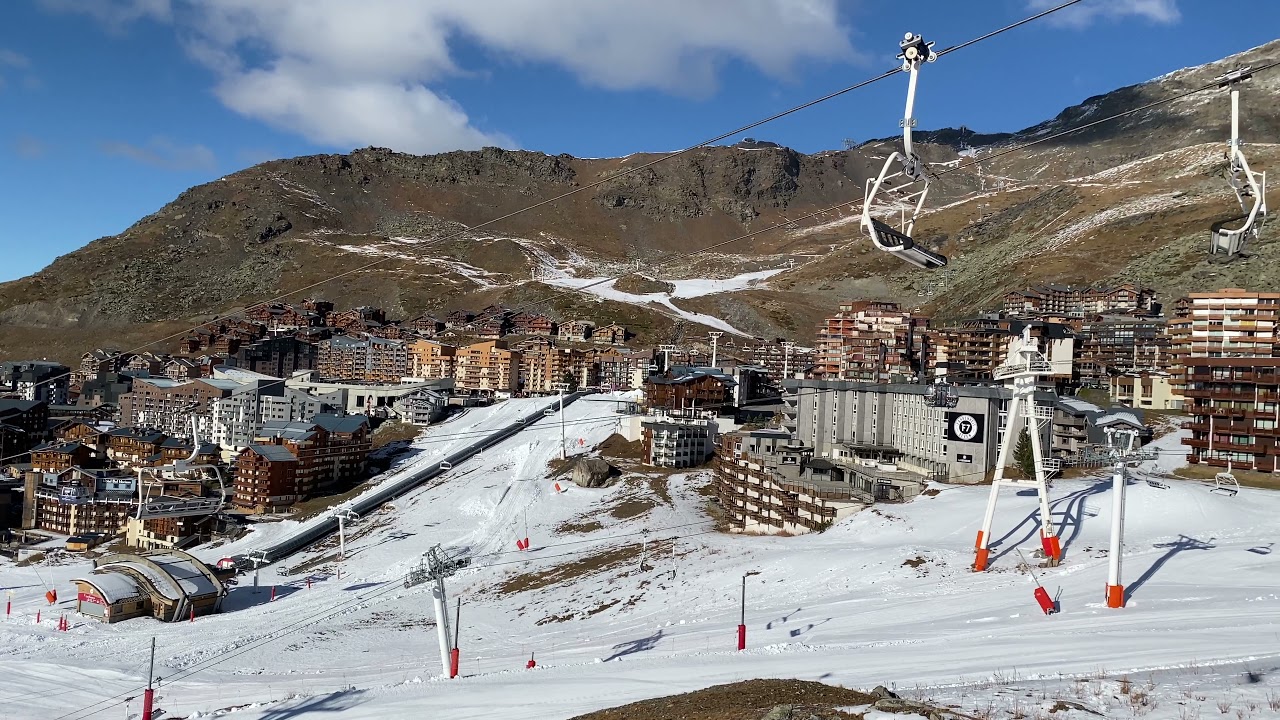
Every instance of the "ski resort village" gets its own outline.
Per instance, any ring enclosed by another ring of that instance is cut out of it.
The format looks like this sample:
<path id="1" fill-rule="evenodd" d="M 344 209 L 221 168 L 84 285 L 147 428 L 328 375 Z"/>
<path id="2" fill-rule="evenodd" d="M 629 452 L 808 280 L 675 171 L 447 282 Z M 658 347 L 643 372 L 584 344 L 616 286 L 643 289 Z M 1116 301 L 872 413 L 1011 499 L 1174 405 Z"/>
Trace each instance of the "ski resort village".
<path id="1" fill-rule="evenodd" d="M 752 0 L 703 18 L 707 4 L 563 3 L 564 24 L 514 2 L 503 13 L 412 4 L 123 2 L 40 2 L 21 9 L 17 36 L 68 26 L 89 57 L 202 110 L 144 105 L 203 143 L 184 148 L 168 128 L 137 144 L 92 136 L 101 160 L 141 167 L 97 182 L 113 199 L 62 213 L 142 217 L 124 231 L 76 244 L 41 271 L 12 270 L 0 288 L 0 720 L 382 718 L 582 720 L 1187 720 L 1280 718 L 1280 247 L 1267 215 L 1267 179 L 1280 154 L 1280 8 L 1254 0 L 1233 20 L 1180 0 L 1039 0 L 910 13 L 889 4 Z M 33 113 L 66 77 L 31 45 L 0 46 L 0 97 L 27 92 Z M 68 178 L 99 171 L 24 129 L 6 173 L 47 161 Z M 636 152 L 618 142 L 661 146 L 708 118 L 737 129 L 673 152 Z M 50 231 L 44 214 L 6 252 L 16 264 Z M 1126 68 L 1076 56 L 1132 40 Z M 503 149 L 518 146 L 621 149 L 609 158 Z M 925 27 L 883 41 L 879 16 Z M 16 182 L 15 219 L 41 201 Z M 1058 112 L 1083 88 L 1118 88 Z M 95 89 L 140 101 L 131 83 Z M 107 232 L 77 218 L 74 233 Z"/>

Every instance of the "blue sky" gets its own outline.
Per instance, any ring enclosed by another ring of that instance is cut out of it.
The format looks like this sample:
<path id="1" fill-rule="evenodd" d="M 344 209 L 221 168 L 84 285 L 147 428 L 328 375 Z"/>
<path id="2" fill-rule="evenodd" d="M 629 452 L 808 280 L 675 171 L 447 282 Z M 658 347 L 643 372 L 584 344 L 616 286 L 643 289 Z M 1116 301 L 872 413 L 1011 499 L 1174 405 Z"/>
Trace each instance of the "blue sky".
<path id="1" fill-rule="evenodd" d="M 0 281 L 21 277 L 100 236 L 117 233 L 188 188 L 267 159 L 380 145 L 417 153 L 494 144 L 588 157 L 678 149 L 892 67 L 902 32 L 918 31 L 944 48 L 1025 16 L 1051 0 L 647 0 L 486 0 L 468 3 L 430 0 L 8 0 L 0 42 Z M 1194 0 L 1089 0 L 1093 5 L 1070 17 L 1033 24 L 940 60 L 923 71 L 917 117 L 922 128 L 965 125 L 980 131 L 1010 131 L 1034 124 L 1089 96 L 1269 42 L 1280 27 L 1280 2 L 1240 0 L 1228 14 L 1215 2 Z M 889 80 L 749 133 L 805 151 L 839 148 L 844 140 L 894 135 L 906 83 Z"/>

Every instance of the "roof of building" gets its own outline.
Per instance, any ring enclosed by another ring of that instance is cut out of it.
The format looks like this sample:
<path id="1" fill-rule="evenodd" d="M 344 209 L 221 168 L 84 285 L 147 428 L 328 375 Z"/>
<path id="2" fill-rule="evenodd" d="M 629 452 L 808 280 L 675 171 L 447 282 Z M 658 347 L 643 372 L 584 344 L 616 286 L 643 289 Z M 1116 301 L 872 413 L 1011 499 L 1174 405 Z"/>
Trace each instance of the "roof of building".
<path id="1" fill-rule="evenodd" d="M 49 452 L 57 454 L 72 454 L 76 452 L 81 448 L 89 448 L 78 441 L 67 442 L 57 441 L 51 441 L 36 446 L 32 451 L 41 452 Z"/>
<path id="2" fill-rule="evenodd" d="M 253 444 L 248 447 L 249 450 L 269 461 L 278 462 L 288 462 L 297 460 L 293 453 L 283 446 L 266 444 Z"/>
<path id="3" fill-rule="evenodd" d="M 108 572 L 115 568 L 128 569 L 142 576 L 158 593 L 171 600 L 178 601 L 184 597 L 193 598 L 219 594 L 222 590 L 200 569 L 195 566 L 196 560 L 174 554 L 161 554 L 133 556 L 125 555 L 111 556 L 97 569 Z"/>
<path id="4" fill-rule="evenodd" d="M 344 416 L 322 413 L 313 417 L 312 422 L 333 433 L 350 433 L 358 431 L 362 427 L 367 427 L 369 423 L 367 417 L 363 415 L 348 415 Z"/>
<path id="5" fill-rule="evenodd" d="M 0 399 L 0 414 L 6 414 L 14 412 L 24 413 L 29 411 L 37 406 L 46 404 L 40 401 L 32 401 L 17 399 Z"/>
<path id="6" fill-rule="evenodd" d="M 114 603 L 119 601 L 144 596 L 142 592 L 133 578 L 125 574 L 107 571 L 108 572 L 96 572 L 81 578 L 75 578 L 71 582 L 83 582 L 93 586 L 107 603 Z"/>
<path id="7" fill-rule="evenodd" d="M 1059 399 L 1058 404 L 1068 411 L 1081 414 L 1086 413 L 1101 413 L 1103 409 L 1098 406 L 1073 397 L 1063 397 Z"/>
<path id="8" fill-rule="evenodd" d="M 1139 429 L 1146 427 L 1132 412 L 1122 411 L 1110 411 L 1094 420 L 1094 425 L 1098 427 L 1104 427 L 1119 424 L 1126 424 Z"/>

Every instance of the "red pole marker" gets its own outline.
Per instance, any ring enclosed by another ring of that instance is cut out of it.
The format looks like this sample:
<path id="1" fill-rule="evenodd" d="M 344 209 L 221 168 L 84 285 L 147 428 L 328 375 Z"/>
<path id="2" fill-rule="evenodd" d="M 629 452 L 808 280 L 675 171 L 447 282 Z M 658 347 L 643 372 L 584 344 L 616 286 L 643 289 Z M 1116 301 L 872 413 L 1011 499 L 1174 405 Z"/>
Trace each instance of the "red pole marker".
<path id="1" fill-rule="evenodd" d="M 450 679 L 458 677 L 459 669 L 460 653 L 459 648 L 455 647 L 450 651 Z"/>
<path id="2" fill-rule="evenodd" d="M 194 607 L 193 605 L 190 609 L 190 614 L 189 621 L 190 623 L 194 623 L 195 619 L 195 614 Z"/>
<path id="3" fill-rule="evenodd" d="M 36 621 L 35 621 L 37 625 L 40 624 L 41 620 L 41 612 L 39 609 L 37 612 Z"/>
<path id="4" fill-rule="evenodd" d="M 311 578 L 308 576 L 306 579 L 306 586 L 309 590 L 311 586 Z"/>
<path id="5" fill-rule="evenodd" d="M 1046 615 L 1051 614 L 1055 609 L 1055 603 L 1044 588 L 1038 585 L 1034 592 L 1034 596 L 1039 606 Z"/>
<path id="6" fill-rule="evenodd" d="M 270 602 L 273 602 L 276 598 L 276 587 L 274 584 L 271 588 Z"/>
<path id="7" fill-rule="evenodd" d="M 6 605 L 6 616 L 9 616 L 11 613 L 11 600 L 7 600 Z"/>
<path id="8" fill-rule="evenodd" d="M 537 664 L 534 658 L 534 654 L 532 652 L 530 658 L 526 664 L 526 669 L 534 669 Z"/>
<path id="9" fill-rule="evenodd" d="M 738 625 L 737 640 L 737 649 L 741 651 L 745 650 L 746 644 L 746 626 L 743 624 Z"/>

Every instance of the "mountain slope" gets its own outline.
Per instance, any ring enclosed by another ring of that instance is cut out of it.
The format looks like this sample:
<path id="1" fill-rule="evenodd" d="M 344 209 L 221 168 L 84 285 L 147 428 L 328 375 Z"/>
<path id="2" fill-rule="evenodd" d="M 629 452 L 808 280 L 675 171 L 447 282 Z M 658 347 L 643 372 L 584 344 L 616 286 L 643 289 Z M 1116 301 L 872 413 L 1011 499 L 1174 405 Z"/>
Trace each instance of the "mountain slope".
<path id="1" fill-rule="evenodd" d="M 624 176 L 619 173 L 661 157 L 643 154 L 605 160 L 494 149 L 417 157 L 377 148 L 268 162 L 192 189 L 119 235 L 96 240 L 32 276 L 0 285 L 0 356 L 51 355 L 67 359 L 108 338 L 142 338 L 288 292 L 326 297 L 341 305 L 382 304 L 394 316 L 534 298 L 543 310 L 562 315 L 581 310 L 581 300 L 562 289 L 566 278 L 610 276 L 643 268 L 663 281 L 786 269 L 763 285 L 655 304 L 604 303 L 594 313 L 652 328 L 641 340 L 661 340 L 682 311 L 714 314 L 749 334 L 810 339 L 813 319 L 842 298 L 881 297 L 921 305 L 947 318 L 975 311 L 1009 289 L 1036 282 L 1102 282 L 1119 278 L 1147 281 L 1167 296 L 1212 283 L 1278 288 L 1267 231 L 1255 249 L 1258 257 L 1218 267 L 1206 263 L 1208 226 L 1237 210 L 1220 173 L 1230 107 L 1222 90 L 1205 92 L 1058 139 L 1056 132 L 1196 88 L 1240 64 L 1257 66 L 1280 58 L 1280 40 L 1237 56 L 1090 99 L 1039 125 L 1009 135 L 927 131 L 923 154 L 939 175 L 915 235 L 953 258 L 950 268 L 927 275 L 872 249 L 856 228 L 862 187 L 898 141 L 875 141 L 851 150 L 804 155 L 785 148 L 704 148 Z M 1243 86 L 1244 140 L 1280 138 L 1280 113 L 1270 100 L 1280 88 L 1280 72 L 1270 70 Z M 680 260 L 678 255 L 834 207 L 824 214 L 727 245 L 711 254 Z M 1277 146 L 1251 143 L 1247 149 L 1257 169 L 1273 167 Z M 573 191 L 577 193 L 489 226 L 486 222 Z"/>

